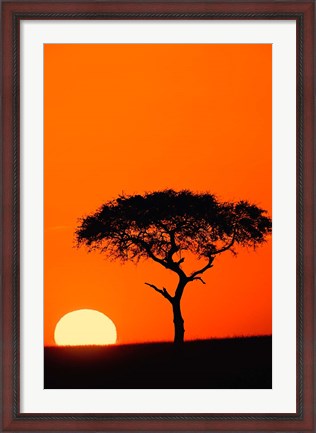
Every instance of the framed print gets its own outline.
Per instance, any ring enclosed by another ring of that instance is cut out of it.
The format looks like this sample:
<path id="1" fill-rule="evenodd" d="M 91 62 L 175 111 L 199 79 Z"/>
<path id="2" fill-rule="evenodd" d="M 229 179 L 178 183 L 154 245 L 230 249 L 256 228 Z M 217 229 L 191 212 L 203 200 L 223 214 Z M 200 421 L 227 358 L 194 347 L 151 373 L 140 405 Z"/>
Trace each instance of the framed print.
<path id="1" fill-rule="evenodd" d="M 2 262 L 3 266 L 2 347 L 3 390 L 2 431 L 283 431 L 314 432 L 314 286 L 313 243 L 314 47 L 314 2 L 95 2 L 2 2 L 3 93 Z"/>

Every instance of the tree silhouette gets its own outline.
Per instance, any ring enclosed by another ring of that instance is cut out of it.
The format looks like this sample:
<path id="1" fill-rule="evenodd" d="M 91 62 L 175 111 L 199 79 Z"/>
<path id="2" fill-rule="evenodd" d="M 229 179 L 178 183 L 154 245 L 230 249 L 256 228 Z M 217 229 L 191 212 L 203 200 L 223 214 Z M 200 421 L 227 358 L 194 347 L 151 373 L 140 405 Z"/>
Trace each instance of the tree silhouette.
<path id="1" fill-rule="evenodd" d="M 205 284 L 202 275 L 212 267 L 216 256 L 228 250 L 236 254 L 235 245 L 256 247 L 264 242 L 271 231 L 271 221 L 264 210 L 246 201 L 232 202 L 219 202 L 214 195 L 206 193 L 200 194 L 185 190 L 176 192 L 172 189 L 130 196 L 123 195 L 102 205 L 95 213 L 81 219 L 76 231 L 77 246 L 85 245 L 89 251 L 99 250 L 112 260 L 129 261 L 137 262 L 141 259 L 150 259 L 176 274 L 179 279 L 173 295 L 165 288 L 159 288 L 154 284 L 148 282 L 144 283 L 164 297 L 172 305 L 174 326 L 174 343 L 181 344 L 184 340 L 184 322 L 181 312 L 181 299 L 187 283 L 197 280 Z M 199 259 L 204 259 L 202 266 L 192 272 L 185 271 L 183 265 L 185 258 L 184 253 L 192 253 Z"/>

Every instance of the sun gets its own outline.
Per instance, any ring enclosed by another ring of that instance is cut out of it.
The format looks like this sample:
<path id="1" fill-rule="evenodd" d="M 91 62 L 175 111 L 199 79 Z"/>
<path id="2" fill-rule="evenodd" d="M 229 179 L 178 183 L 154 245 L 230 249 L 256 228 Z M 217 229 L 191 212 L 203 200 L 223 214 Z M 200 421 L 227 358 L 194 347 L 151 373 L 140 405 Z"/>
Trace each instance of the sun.
<path id="1" fill-rule="evenodd" d="M 117 333 L 116 328 L 111 319 L 104 314 L 98 311 L 90 309 L 83 309 L 70 312 L 63 316 L 58 322 L 55 328 L 54 337 L 55 341 L 58 346 L 73 346 L 96 345 L 106 345 L 115 344 L 117 339 Z"/>

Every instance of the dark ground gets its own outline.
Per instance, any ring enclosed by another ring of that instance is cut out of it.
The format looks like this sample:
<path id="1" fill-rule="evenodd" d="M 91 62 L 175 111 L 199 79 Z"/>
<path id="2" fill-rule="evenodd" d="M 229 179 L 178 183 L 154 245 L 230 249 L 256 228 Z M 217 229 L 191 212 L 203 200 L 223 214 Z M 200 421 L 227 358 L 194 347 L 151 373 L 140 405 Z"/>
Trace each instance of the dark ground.
<path id="1" fill-rule="evenodd" d="M 76 388 L 81 389 L 130 389 L 179 389 L 192 388 L 205 389 L 272 389 L 272 336 L 242 338 L 206 340 L 186 342 L 181 350 L 176 350 L 172 343 L 157 343 L 109 346 L 63 347 L 45 347 L 44 376 L 44 387 L 58 389 Z"/>

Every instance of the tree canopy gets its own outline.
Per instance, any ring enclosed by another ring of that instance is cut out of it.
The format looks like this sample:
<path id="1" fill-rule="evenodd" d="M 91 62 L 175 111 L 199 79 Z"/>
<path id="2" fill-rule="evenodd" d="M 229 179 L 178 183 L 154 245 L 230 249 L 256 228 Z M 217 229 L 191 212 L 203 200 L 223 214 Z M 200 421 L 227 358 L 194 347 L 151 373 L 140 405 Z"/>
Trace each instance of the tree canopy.
<path id="1" fill-rule="evenodd" d="M 137 261 L 142 258 L 154 260 L 167 267 L 174 262 L 173 256 L 180 251 L 188 251 L 194 253 L 200 258 L 209 258 L 228 250 L 235 251 L 234 246 L 238 245 L 255 247 L 266 240 L 266 235 L 271 232 L 271 219 L 266 215 L 266 211 L 246 201 L 230 202 L 220 202 L 214 195 L 207 193 L 194 193 L 188 190 L 176 191 L 170 189 L 138 195 L 122 195 L 117 198 L 102 205 L 96 212 L 81 219 L 80 224 L 76 231 L 76 237 L 78 245 L 84 244 L 91 250 L 98 249 L 112 260 L 131 261 Z"/>

